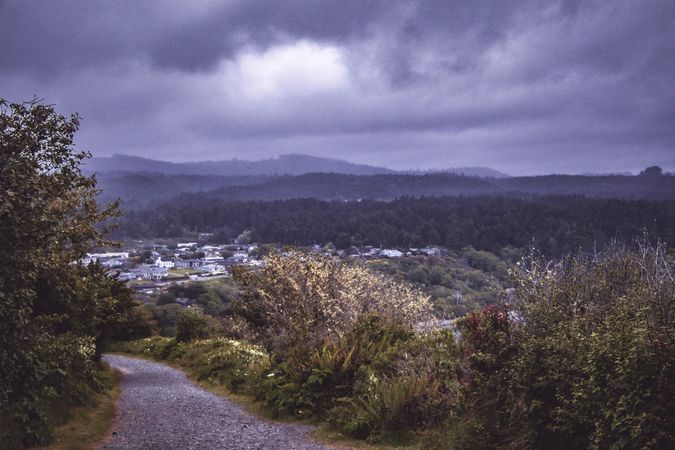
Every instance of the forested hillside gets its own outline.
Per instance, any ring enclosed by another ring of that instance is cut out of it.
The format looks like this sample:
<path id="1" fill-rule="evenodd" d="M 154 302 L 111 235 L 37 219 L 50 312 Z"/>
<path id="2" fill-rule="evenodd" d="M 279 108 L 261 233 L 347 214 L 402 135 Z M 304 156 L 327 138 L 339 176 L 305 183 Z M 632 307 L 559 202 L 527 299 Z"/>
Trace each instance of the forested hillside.
<path id="1" fill-rule="evenodd" d="M 476 197 L 402 198 L 389 202 L 374 201 L 330 202 L 312 199 L 273 201 L 227 202 L 194 196 L 187 196 L 178 201 L 145 210 L 128 211 L 117 234 L 121 237 L 179 237 L 192 232 L 213 232 L 215 239 L 227 242 L 246 230 L 250 230 L 253 241 L 302 245 L 335 242 L 339 234 L 346 234 L 353 244 L 401 247 L 435 245 L 458 249 L 468 246 L 497 253 L 506 246 L 523 248 L 533 244 L 549 255 L 559 255 L 582 248 L 589 249 L 613 239 L 630 239 L 646 231 L 670 243 L 675 242 L 675 205 L 673 201 L 652 202 L 611 199 L 594 199 L 577 196 L 557 196 L 522 199 L 499 197 Z"/>
<path id="2" fill-rule="evenodd" d="M 531 177 L 483 177 L 459 175 L 450 173 L 357 175 L 333 173 L 308 173 L 296 176 L 264 175 L 248 175 L 244 172 L 227 175 L 181 174 L 142 172 L 106 171 L 99 175 L 99 185 L 102 189 L 101 198 L 104 202 L 121 198 L 126 209 L 146 208 L 187 193 L 198 194 L 199 198 L 205 197 L 225 201 L 264 200 L 280 200 L 298 198 L 315 198 L 325 200 L 357 200 L 362 199 L 391 200 L 404 196 L 459 196 L 494 195 L 525 198 L 538 195 L 582 195 L 590 197 L 655 200 L 675 199 L 675 176 L 669 175 L 639 176 L 582 176 L 554 175 Z"/>

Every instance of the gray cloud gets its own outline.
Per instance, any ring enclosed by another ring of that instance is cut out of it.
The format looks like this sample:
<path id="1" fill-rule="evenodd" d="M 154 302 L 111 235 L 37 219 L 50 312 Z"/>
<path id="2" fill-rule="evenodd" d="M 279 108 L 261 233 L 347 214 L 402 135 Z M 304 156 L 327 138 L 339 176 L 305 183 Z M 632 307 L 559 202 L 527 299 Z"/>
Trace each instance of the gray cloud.
<path id="1" fill-rule="evenodd" d="M 84 119 L 78 142 L 99 154 L 133 153 L 148 157 L 182 159 L 267 157 L 286 152 L 304 152 L 396 167 L 427 168 L 460 165 L 486 165 L 515 173 L 602 170 L 635 170 L 654 163 L 675 170 L 675 16 L 675 3 L 666 0 L 642 2 L 616 1 L 360 1 L 197 1 L 193 2 L 112 0 L 99 2 L 73 1 L 51 2 L 0 0 L 0 96 L 16 101 L 39 95 L 66 112 L 79 111 Z"/>

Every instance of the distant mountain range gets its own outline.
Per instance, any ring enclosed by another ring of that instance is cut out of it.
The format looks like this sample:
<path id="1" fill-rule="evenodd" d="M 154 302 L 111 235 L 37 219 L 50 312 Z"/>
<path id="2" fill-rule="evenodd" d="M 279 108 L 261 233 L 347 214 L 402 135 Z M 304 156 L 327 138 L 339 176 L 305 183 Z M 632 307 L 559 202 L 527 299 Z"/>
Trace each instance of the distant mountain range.
<path id="1" fill-rule="evenodd" d="M 277 158 L 257 161 L 234 160 L 205 162 L 175 163 L 122 155 L 106 158 L 95 158 L 87 162 L 85 172 L 96 172 L 102 200 L 107 201 L 121 198 L 126 209 L 146 208 L 165 202 L 179 201 L 193 203 L 201 199 L 220 202 L 261 200 L 265 201 L 301 198 L 347 201 L 366 199 L 391 200 L 404 196 L 419 197 L 460 196 L 489 196 L 526 197 L 546 195 L 578 195 L 593 197 L 650 200 L 662 200 L 675 199 L 675 175 L 636 176 L 608 175 L 554 175 L 527 177 L 510 177 L 490 169 L 477 167 L 430 172 L 397 172 L 386 168 L 355 164 L 339 160 L 302 155 L 285 155 Z"/>
<path id="2" fill-rule="evenodd" d="M 388 168 L 352 163 L 337 159 L 298 154 L 292 154 L 282 155 L 276 158 L 253 161 L 248 161 L 235 159 L 229 160 L 176 163 L 133 156 L 116 154 L 111 157 L 96 157 L 85 162 L 85 170 L 89 172 L 95 172 L 103 174 L 113 172 L 136 173 L 152 173 L 168 175 L 207 175 L 232 177 L 290 175 L 300 175 L 310 173 L 333 173 L 355 175 L 375 175 L 405 173 L 412 173 L 419 174 L 424 172 L 399 172 Z M 509 176 L 490 168 L 478 167 L 467 167 L 446 169 L 438 172 L 460 174 L 468 176 L 503 178 Z"/>

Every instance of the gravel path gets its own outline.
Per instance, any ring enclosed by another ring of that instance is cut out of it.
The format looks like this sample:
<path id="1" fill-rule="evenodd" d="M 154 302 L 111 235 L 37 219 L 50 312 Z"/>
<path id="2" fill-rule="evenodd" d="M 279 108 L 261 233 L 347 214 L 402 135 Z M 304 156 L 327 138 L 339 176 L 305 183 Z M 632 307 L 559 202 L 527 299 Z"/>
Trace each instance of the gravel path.
<path id="1" fill-rule="evenodd" d="M 104 360 L 122 372 L 122 391 L 118 409 L 118 419 L 112 434 L 102 445 L 103 449 L 317 449 L 328 448 L 313 441 L 308 434 L 314 428 L 302 425 L 274 423 L 247 413 L 242 407 L 225 398 L 213 394 L 195 385 L 180 371 L 158 363 L 117 355 L 105 355 Z"/>

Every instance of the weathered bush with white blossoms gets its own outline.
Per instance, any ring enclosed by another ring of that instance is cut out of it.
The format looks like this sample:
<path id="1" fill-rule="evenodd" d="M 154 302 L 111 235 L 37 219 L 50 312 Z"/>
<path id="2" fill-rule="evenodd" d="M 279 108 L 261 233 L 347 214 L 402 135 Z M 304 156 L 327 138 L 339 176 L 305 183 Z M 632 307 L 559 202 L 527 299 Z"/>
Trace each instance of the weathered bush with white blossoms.
<path id="1" fill-rule="evenodd" d="M 241 313 L 260 329 L 266 346 L 276 352 L 288 350 L 298 346 L 304 349 L 318 348 L 326 342 L 340 339 L 353 328 L 359 318 L 371 314 L 378 315 L 386 324 L 412 329 L 416 324 L 428 322 L 432 311 L 429 298 L 408 284 L 397 282 L 383 275 L 373 273 L 364 267 L 344 264 L 328 256 L 292 250 L 285 253 L 273 253 L 265 257 L 263 268 L 237 267 L 234 273 L 244 295 L 244 301 L 241 306 Z"/>

